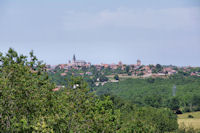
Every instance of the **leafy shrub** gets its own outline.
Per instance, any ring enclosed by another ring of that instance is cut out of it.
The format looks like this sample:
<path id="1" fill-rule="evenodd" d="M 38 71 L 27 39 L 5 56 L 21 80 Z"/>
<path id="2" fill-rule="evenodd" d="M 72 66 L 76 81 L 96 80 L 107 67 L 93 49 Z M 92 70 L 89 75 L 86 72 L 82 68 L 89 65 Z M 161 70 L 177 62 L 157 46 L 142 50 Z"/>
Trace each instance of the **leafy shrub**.
<path id="1" fill-rule="evenodd" d="M 119 80 L 119 76 L 117 75 L 115 75 L 114 78 L 115 80 Z"/>
<path id="2" fill-rule="evenodd" d="M 194 118 L 194 116 L 190 115 L 188 115 L 188 118 Z"/>

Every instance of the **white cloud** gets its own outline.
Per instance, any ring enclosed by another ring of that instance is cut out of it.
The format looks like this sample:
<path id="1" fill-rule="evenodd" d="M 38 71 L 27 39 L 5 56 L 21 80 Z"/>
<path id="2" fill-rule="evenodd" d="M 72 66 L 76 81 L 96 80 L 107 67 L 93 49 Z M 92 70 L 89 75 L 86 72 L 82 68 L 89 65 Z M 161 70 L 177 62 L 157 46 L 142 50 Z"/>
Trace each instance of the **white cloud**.
<path id="1" fill-rule="evenodd" d="M 89 12 L 81 12 L 71 11 L 67 12 L 65 16 L 63 16 L 65 29 L 68 30 L 89 30 L 105 28 L 111 27 L 120 28 L 133 28 L 163 30 L 191 30 L 196 28 L 200 28 L 199 24 L 200 22 L 200 8 L 178 8 L 156 9 L 136 9 L 122 8 L 118 8 L 118 9 L 114 11 L 106 10 L 101 10 L 103 11 L 93 13 Z"/>

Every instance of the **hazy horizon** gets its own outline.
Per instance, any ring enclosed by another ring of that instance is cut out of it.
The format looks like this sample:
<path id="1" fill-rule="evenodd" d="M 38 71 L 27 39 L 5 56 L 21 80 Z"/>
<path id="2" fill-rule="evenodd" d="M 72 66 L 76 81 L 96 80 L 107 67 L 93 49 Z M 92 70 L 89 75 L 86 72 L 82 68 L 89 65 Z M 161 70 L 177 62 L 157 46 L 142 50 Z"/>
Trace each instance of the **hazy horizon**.
<path id="1" fill-rule="evenodd" d="M 93 64 L 108 63 L 117 63 L 121 61 L 125 64 L 135 64 L 137 59 L 141 60 L 143 64 L 155 64 L 185 66 L 200 66 L 199 60 L 200 56 L 199 52 L 200 46 L 200 0 L 170 0 L 166 1 L 158 0 L 140 0 L 142 1 L 130 0 L 125 1 L 115 0 L 103 1 L 87 0 L 83 1 L 79 0 L 74 1 L 70 0 L 69 1 L 59 0 L 55 1 L 51 0 L 22 0 L 18 1 L 8 0 L 0 0 L 0 52 L 5 53 L 10 47 L 22 54 L 27 55 L 33 49 L 38 58 L 48 64 L 54 65 L 68 62 L 72 57 L 74 53 L 78 59 L 87 61 Z"/>

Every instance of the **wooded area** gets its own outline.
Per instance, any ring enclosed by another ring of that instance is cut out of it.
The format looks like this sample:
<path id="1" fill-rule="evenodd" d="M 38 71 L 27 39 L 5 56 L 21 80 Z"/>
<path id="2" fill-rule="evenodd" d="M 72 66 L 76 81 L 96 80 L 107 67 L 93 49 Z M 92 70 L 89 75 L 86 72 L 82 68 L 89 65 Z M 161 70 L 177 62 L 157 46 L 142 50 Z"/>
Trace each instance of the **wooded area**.
<path id="1" fill-rule="evenodd" d="M 22 55 L 18 55 L 18 53 L 12 49 L 10 49 L 6 55 L 0 54 L 0 131 L 3 132 L 147 132 L 186 132 L 186 131 L 178 128 L 177 117 L 175 113 L 167 107 L 165 102 L 161 102 L 159 101 L 171 100 L 172 104 L 183 94 L 179 89 L 186 92 L 186 87 L 181 87 L 182 84 L 190 86 L 190 80 L 180 79 L 176 80 L 177 90 L 177 96 L 172 98 L 170 91 L 172 89 L 168 90 L 164 87 L 172 88 L 170 84 L 175 79 L 169 80 L 160 79 L 134 80 L 127 80 L 114 84 L 107 84 L 105 88 L 96 88 L 97 94 L 105 94 L 98 96 L 89 88 L 83 78 L 73 77 L 68 82 L 68 87 L 63 88 L 58 91 L 51 91 L 57 86 L 51 82 L 46 71 L 45 65 L 37 59 L 35 55 L 31 51 L 29 57 Z M 183 97 L 187 99 L 192 89 L 197 94 L 199 94 L 199 89 L 195 86 L 199 84 L 199 79 L 190 79 L 194 83 L 193 86 L 187 88 L 189 93 Z M 200 106 L 193 104 L 192 109 Z M 177 104 L 181 107 L 185 107 L 181 104 Z M 164 97 L 164 99 L 158 96 L 160 95 Z M 74 84 L 78 87 L 73 88 Z M 191 104 L 186 102 L 183 104 Z M 121 93 L 117 93 L 120 91 L 121 87 Z M 160 98 L 163 100 L 156 100 Z M 122 89 L 121 86 L 125 86 Z M 110 90 L 107 89 L 109 86 Z M 156 87 L 159 83 L 160 85 Z"/>

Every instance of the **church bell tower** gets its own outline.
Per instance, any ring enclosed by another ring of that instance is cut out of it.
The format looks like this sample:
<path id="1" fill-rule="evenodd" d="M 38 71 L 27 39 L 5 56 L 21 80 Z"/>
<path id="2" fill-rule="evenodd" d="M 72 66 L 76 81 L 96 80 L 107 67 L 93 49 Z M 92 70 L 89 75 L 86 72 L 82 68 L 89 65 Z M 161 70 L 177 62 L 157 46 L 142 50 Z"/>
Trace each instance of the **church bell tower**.
<path id="1" fill-rule="evenodd" d="M 73 63 L 77 62 L 76 61 L 76 58 L 74 53 L 73 58 Z"/>

